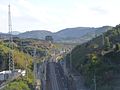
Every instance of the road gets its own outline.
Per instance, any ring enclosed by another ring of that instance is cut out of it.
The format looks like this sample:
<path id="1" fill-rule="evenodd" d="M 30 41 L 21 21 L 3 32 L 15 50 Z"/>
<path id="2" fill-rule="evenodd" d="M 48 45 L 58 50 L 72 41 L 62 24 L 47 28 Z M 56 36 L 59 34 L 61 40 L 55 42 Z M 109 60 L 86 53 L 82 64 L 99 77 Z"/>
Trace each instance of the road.
<path id="1" fill-rule="evenodd" d="M 69 90 L 68 87 L 68 82 L 67 78 L 64 74 L 63 70 L 60 64 L 52 61 L 50 62 L 48 62 L 47 67 L 47 73 L 46 84 L 46 88 L 47 86 L 46 90 Z"/>

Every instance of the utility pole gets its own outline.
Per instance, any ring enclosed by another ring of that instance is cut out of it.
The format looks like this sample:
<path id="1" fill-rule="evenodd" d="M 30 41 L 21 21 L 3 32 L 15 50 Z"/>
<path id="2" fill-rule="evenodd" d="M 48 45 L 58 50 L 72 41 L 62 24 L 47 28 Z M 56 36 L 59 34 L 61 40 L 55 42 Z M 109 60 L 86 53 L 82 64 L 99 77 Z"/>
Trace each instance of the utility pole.
<path id="1" fill-rule="evenodd" d="M 9 49 L 10 47 L 9 54 L 9 71 L 13 72 L 12 73 L 13 75 L 14 67 L 13 52 L 13 43 L 12 30 L 12 24 L 11 17 L 10 4 L 8 6 L 8 20 L 9 34 Z M 9 75 L 9 78 L 11 78 L 11 75 Z"/>
<path id="2" fill-rule="evenodd" d="M 26 76 L 26 79 L 28 79 L 28 58 L 26 58 L 25 63 Z M 25 50 L 27 54 L 28 55 L 29 55 L 27 50 Z M 23 53 L 23 49 L 21 49 L 22 51 Z"/>
<path id="3" fill-rule="evenodd" d="M 70 69 L 72 72 L 72 50 L 70 48 Z"/>
<path id="4" fill-rule="evenodd" d="M 64 59 L 64 71 L 66 75 L 66 51 L 65 49 L 63 53 Z"/>
<path id="5" fill-rule="evenodd" d="M 26 57 L 25 62 L 25 66 L 26 76 L 26 80 L 28 77 L 28 59 Z M 20 46 L 21 52 L 25 53 L 23 52 L 25 51 L 28 56 L 28 52 L 25 48 L 24 51 L 23 50 L 23 44 L 21 39 Z"/>
<path id="6" fill-rule="evenodd" d="M 33 72 L 34 70 L 34 90 L 36 90 L 36 76 L 37 72 L 36 65 L 36 47 L 35 45 L 34 51 L 33 60 L 34 68 Z"/>
<path id="7" fill-rule="evenodd" d="M 67 64 L 66 58 L 66 54 L 67 52 L 65 48 L 64 52 L 64 56 L 63 54 L 64 58 L 64 70 L 66 76 L 67 74 L 67 68 L 66 64 Z"/>
<path id="8" fill-rule="evenodd" d="M 95 31 L 95 39 L 97 36 L 97 31 Z"/>
<path id="9" fill-rule="evenodd" d="M 45 72 L 45 79 L 46 81 L 47 71 L 47 60 L 48 58 L 45 59 L 45 64 L 44 68 Z M 48 54 L 46 49 L 45 52 L 46 58 Z"/>
<path id="10" fill-rule="evenodd" d="M 104 47 L 104 32 L 102 35 L 102 43 Z"/>
<path id="11" fill-rule="evenodd" d="M 53 61 L 56 62 L 56 52 L 54 48 L 54 54 Z"/>
<path id="12" fill-rule="evenodd" d="M 96 76 L 94 71 L 94 80 L 93 78 L 94 84 L 94 90 L 96 90 Z"/>

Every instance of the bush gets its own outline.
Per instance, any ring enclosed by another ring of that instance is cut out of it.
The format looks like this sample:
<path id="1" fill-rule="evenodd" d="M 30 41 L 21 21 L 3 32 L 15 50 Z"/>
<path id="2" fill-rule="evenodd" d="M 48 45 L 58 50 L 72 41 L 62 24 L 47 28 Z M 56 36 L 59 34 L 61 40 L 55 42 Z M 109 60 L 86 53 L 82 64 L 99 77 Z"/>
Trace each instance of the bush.
<path id="1" fill-rule="evenodd" d="M 3 90 L 30 90 L 30 89 L 26 83 L 22 81 L 16 81 L 11 83 Z"/>

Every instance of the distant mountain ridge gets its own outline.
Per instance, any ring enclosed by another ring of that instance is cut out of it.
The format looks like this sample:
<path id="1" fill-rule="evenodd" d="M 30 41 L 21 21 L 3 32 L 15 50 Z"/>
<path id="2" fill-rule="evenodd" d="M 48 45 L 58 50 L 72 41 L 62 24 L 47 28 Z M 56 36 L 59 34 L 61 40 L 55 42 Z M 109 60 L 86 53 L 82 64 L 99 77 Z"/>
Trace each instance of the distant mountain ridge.
<path id="1" fill-rule="evenodd" d="M 77 27 L 75 28 L 67 28 L 62 30 L 55 33 L 53 33 L 57 36 L 64 38 L 69 37 L 74 37 L 72 38 L 79 37 L 80 37 L 87 33 L 91 31 L 94 31 L 94 28 L 86 27 Z"/>
<path id="2" fill-rule="evenodd" d="M 17 35 L 21 33 L 22 32 L 16 31 L 12 31 L 12 35 Z"/>
<path id="3" fill-rule="evenodd" d="M 112 28 L 111 26 L 102 26 L 104 27 L 95 28 L 94 27 L 95 31 L 86 33 L 86 34 L 81 37 L 82 41 L 83 39 L 85 43 L 86 42 L 89 40 L 91 40 L 91 39 L 101 35 L 102 34 L 108 31 L 109 30 L 113 29 Z"/>
<path id="4" fill-rule="evenodd" d="M 31 38 L 40 39 L 44 39 L 46 37 L 44 36 L 52 35 L 52 32 L 45 30 L 35 30 L 33 31 L 29 31 L 22 33 L 21 33 L 18 35 L 17 36 L 21 38 Z"/>
<path id="5" fill-rule="evenodd" d="M 111 28 L 113 27 L 109 26 L 104 26 L 102 27 L 95 28 L 93 27 L 83 27 L 67 28 L 54 33 L 46 30 L 39 30 L 27 31 L 23 33 L 16 34 L 12 34 L 15 35 L 20 38 L 29 38 L 42 39 L 44 40 L 46 35 L 47 37 L 48 35 L 53 37 L 54 41 L 56 42 L 71 43 L 82 43 L 87 41 L 95 37 L 96 34 L 98 36 L 105 32 Z"/>
<path id="6" fill-rule="evenodd" d="M 57 40 L 61 42 L 67 42 L 70 43 L 68 42 L 72 43 L 70 42 L 77 43 L 75 42 L 81 43 L 85 42 L 95 37 L 96 36 L 98 36 L 110 29 L 113 27 L 110 26 L 105 26 L 97 28 L 91 27 L 84 27 L 70 28 L 64 29 L 55 33 L 54 32 L 54 37 L 58 37 L 58 39 Z"/>
<path id="7" fill-rule="evenodd" d="M 111 28 L 113 27 L 110 26 L 105 26 L 96 28 L 92 27 L 83 27 L 67 28 L 54 33 L 46 30 L 39 30 L 29 31 L 22 33 L 21 33 L 18 35 L 17 36 L 21 38 L 34 38 L 41 39 L 45 39 L 45 36 L 49 36 L 48 35 L 52 36 L 55 42 L 71 43 L 82 43 L 87 41 L 95 37 L 96 34 L 98 36 L 105 32 Z"/>

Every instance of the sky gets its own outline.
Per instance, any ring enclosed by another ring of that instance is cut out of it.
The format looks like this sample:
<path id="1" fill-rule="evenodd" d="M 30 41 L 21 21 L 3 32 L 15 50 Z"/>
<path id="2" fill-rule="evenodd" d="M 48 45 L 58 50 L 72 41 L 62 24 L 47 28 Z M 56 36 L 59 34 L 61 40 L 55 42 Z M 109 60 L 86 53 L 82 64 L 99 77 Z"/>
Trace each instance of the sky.
<path id="1" fill-rule="evenodd" d="M 46 30 L 54 32 L 56 32 L 62 29 L 76 27 L 99 27 L 108 25 L 110 26 L 114 26 L 118 24 L 120 24 L 120 0 L 0 0 L 0 32 L 4 32 L 4 33 L 8 32 L 8 7 L 9 3 L 11 6 L 11 10 L 12 26 L 12 30 L 22 32 L 34 30 Z"/>

